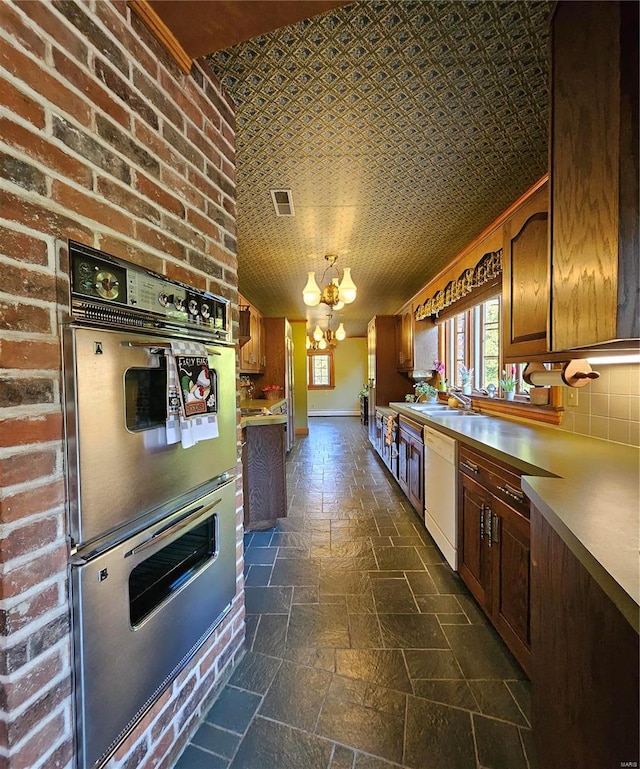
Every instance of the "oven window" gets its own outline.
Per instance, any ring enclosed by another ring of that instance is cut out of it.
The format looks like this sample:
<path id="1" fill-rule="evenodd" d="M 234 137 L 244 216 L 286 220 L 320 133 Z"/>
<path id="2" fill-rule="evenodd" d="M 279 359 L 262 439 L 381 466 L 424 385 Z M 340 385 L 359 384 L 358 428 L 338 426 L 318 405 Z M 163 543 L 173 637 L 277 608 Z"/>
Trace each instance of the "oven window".
<path id="1" fill-rule="evenodd" d="M 130 621 L 132 628 L 139 624 L 186 582 L 210 560 L 214 557 L 216 551 L 215 534 L 215 514 L 171 543 L 134 568 L 129 578 Z"/>
<path id="2" fill-rule="evenodd" d="M 155 428 L 165 424 L 167 416 L 167 376 L 165 359 L 161 359 L 161 368 L 128 368 L 125 373 L 125 410 L 126 426 L 129 431 L 136 432 Z"/>

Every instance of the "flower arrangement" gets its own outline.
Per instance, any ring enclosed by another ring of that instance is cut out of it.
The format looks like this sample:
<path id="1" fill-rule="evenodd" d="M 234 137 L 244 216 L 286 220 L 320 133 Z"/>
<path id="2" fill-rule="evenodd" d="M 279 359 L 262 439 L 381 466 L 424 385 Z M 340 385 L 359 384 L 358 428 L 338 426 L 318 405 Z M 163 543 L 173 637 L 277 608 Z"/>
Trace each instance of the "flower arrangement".
<path id="1" fill-rule="evenodd" d="M 438 390 L 433 386 L 426 382 L 417 382 L 414 386 L 414 390 L 417 397 L 433 397 L 437 396 Z"/>
<path id="2" fill-rule="evenodd" d="M 499 384 L 503 391 L 508 392 L 514 392 L 519 381 L 516 375 L 517 371 L 516 366 L 512 364 L 510 373 L 508 376 L 506 370 L 503 370 L 502 374 L 502 378 L 499 380 Z"/>
<path id="3" fill-rule="evenodd" d="M 474 372 L 474 367 L 468 368 L 464 365 L 461 365 L 459 369 L 461 384 L 464 385 L 471 385 Z"/>
<path id="4" fill-rule="evenodd" d="M 445 366 L 443 362 L 437 359 L 436 358 L 433 362 L 434 370 L 435 370 L 437 374 L 441 376 L 445 374 Z"/>
<path id="5" fill-rule="evenodd" d="M 280 396 L 280 392 L 282 391 L 282 386 L 274 384 L 269 384 L 271 385 L 266 385 L 261 388 L 263 394 L 266 400 L 278 400 Z"/>
<path id="6" fill-rule="evenodd" d="M 368 384 L 364 383 L 362 388 L 359 393 L 358 396 L 360 398 L 368 397 L 369 393 L 369 388 Z"/>

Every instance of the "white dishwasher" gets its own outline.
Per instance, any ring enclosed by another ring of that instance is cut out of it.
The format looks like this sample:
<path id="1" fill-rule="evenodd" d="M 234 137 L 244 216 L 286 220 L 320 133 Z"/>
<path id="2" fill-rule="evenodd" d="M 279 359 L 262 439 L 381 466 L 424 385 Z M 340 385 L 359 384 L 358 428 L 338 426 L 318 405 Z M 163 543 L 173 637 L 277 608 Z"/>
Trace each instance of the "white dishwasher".
<path id="1" fill-rule="evenodd" d="M 425 426 L 424 431 L 424 474 L 425 526 L 451 567 L 457 571 L 457 517 L 456 513 L 457 479 L 456 463 L 457 441 L 437 431 Z"/>

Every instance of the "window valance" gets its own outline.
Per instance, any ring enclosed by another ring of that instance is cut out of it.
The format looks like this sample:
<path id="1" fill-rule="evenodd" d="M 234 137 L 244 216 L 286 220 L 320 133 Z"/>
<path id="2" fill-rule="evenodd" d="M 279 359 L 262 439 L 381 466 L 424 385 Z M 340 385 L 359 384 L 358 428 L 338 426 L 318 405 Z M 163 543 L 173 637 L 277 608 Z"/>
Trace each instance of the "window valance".
<path id="1" fill-rule="evenodd" d="M 414 315 L 416 321 L 424 320 L 433 317 L 438 317 L 442 311 L 460 301 L 476 290 L 491 282 L 495 285 L 496 279 L 502 275 L 502 249 L 482 255 L 475 267 L 466 269 L 456 280 L 452 280 L 443 288 L 416 308 Z"/>

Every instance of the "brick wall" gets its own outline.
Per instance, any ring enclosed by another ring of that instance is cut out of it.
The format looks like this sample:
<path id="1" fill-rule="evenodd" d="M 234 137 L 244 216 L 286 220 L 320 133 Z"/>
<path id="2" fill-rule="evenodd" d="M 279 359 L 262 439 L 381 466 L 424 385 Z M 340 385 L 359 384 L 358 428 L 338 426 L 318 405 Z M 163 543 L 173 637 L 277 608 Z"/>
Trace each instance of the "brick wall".
<path id="1" fill-rule="evenodd" d="M 189 76 L 182 74 L 122 0 L 77 2 L 58 0 L 1 1 L 0 8 L 0 484 L 0 769 L 52 769 L 70 766 L 73 760 L 69 620 L 59 325 L 67 307 L 67 237 L 80 241 L 237 301 L 234 128 L 233 109 L 212 74 L 195 64 Z M 237 593 L 232 613 L 108 764 L 120 767 L 170 767 L 243 641 L 244 625 L 240 499 L 238 495 Z"/>

